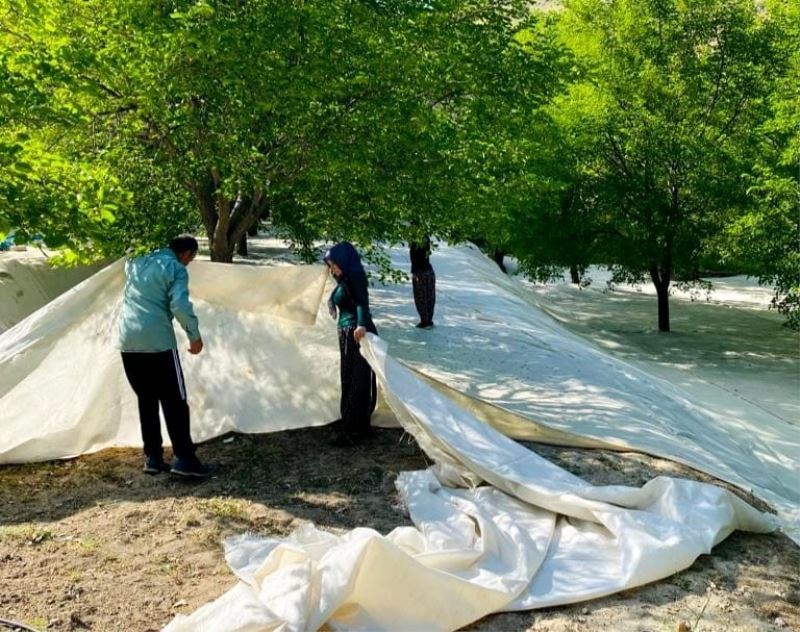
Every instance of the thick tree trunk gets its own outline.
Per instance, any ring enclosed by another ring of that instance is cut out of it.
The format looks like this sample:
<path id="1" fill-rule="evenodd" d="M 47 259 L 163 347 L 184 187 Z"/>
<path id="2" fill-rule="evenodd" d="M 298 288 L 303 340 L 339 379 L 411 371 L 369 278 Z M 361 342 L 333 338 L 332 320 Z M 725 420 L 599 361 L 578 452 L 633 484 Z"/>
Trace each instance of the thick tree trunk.
<path id="1" fill-rule="evenodd" d="M 194 195 L 208 236 L 211 261 L 231 263 L 237 246 L 244 247 L 240 254 L 246 254 L 246 234 L 269 209 L 268 199 L 260 189 L 247 194 L 241 192 L 234 200 L 223 195 L 220 190 L 221 177 L 216 169 L 210 169 L 204 182 L 188 182 L 187 187 Z"/>
<path id="2" fill-rule="evenodd" d="M 573 284 L 580 285 L 581 279 L 580 273 L 577 266 L 573 264 L 574 265 L 570 265 L 570 269 L 571 281 Z"/>
<path id="3" fill-rule="evenodd" d="M 670 332 L 669 295 L 669 289 L 671 281 L 671 262 L 670 264 L 659 266 L 653 263 L 650 267 L 649 271 L 657 293 L 658 309 L 658 327 L 661 332 Z"/>
<path id="4" fill-rule="evenodd" d="M 235 247 L 236 243 L 231 243 L 225 236 L 211 234 L 213 235 L 209 235 L 209 244 L 211 261 L 215 262 L 230 263 L 232 262 Z"/>
<path id="5" fill-rule="evenodd" d="M 247 233 L 246 231 L 240 238 L 237 244 L 236 251 L 239 256 L 248 257 L 248 240 L 249 228 Z"/>

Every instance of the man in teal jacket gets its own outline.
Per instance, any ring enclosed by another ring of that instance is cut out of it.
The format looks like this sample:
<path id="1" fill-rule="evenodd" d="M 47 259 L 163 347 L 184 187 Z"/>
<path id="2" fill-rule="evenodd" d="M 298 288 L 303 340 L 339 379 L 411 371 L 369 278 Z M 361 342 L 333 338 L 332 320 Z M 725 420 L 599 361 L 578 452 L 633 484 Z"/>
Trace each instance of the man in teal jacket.
<path id="1" fill-rule="evenodd" d="M 144 448 L 146 473 L 155 474 L 169 469 L 163 458 L 159 404 L 163 413 L 175 456 L 171 472 L 182 476 L 205 477 L 209 470 L 197 459 L 190 429 L 190 417 L 184 381 L 172 322 L 175 318 L 185 331 L 190 341 L 189 353 L 198 354 L 203 350 L 203 343 L 192 304 L 189 298 L 187 265 L 197 256 L 198 244 L 192 236 L 181 236 L 172 240 L 169 247 L 128 261 L 126 265 L 126 279 L 120 321 L 119 344 L 126 376 L 137 397 Z"/>

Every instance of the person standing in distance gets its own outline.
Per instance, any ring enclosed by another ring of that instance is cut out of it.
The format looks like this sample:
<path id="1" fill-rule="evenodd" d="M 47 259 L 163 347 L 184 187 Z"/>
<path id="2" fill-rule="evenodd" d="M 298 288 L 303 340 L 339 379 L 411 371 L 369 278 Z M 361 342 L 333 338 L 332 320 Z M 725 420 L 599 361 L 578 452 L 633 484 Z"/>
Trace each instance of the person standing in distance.
<path id="1" fill-rule="evenodd" d="M 425 237 L 421 242 L 410 242 L 409 249 L 413 293 L 415 305 L 421 320 L 417 323 L 416 328 L 428 329 L 434 326 L 433 319 L 436 297 L 436 278 L 434 270 L 430 262 L 431 242 L 429 237 Z"/>
<path id="2" fill-rule="evenodd" d="M 198 355 L 204 347 L 198 324 L 189 296 L 187 267 L 198 253 L 198 243 L 193 236 L 183 235 L 172 240 L 167 248 L 129 260 L 125 267 L 126 278 L 120 319 L 119 346 L 126 376 L 137 397 L 145 459 L 144 473 L 153 474 L 169 470 L 174 474 L 190 477 L 206 477 L 209 469 L 197 459 L 190 429 L 190 414 L 173 325 L 173 317 L 183 327 L 190 341 L 189 352 Z M 164 462 L 159 407 L 163 413 L 175 457 L 171 468 Z"/>

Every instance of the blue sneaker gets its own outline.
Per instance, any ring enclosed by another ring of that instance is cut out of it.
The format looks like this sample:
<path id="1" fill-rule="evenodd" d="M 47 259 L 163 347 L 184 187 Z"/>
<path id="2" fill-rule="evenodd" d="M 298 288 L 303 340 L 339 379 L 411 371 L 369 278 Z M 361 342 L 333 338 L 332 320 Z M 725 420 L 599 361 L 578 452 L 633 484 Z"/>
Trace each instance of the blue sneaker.
<path id="1" fill-rule="evenodd" d="M 199 461 L 195 456 L 191 458 L 176 458 L 170 471 L 173 474 L 186 477 L 203 478 L 207 477 L 209 475 L 210 471 L 208 467 Z"/>
<path id="2" fill-rule="evenodd" d="M 169 471 L 169 466 L 164 461 L 162 456 L 146 456 L 143 471 L 148 474 L 152 475 L 156 475 L 162 472 Z"/>

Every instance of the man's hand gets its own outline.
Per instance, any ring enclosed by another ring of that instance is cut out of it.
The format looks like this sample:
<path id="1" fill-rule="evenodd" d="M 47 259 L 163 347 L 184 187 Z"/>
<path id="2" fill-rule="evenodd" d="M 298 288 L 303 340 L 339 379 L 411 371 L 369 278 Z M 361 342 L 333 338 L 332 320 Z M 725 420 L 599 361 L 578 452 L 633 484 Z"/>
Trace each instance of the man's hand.
<path id="1" fill-rule="evenodd" d="M 360 342 L 363 337 L 365 336 L 366 332 L 366 328 L 363 326 L 358 326 L 354 331 L 353 335 L 356 342 Z"/>
<path id="2" fill-rule="evenodd" d="M 204 345 L 202 339 L 198 339 L 190 341 L 189 353 L 195 355 L 200 353 L 203 349 Z"/>

